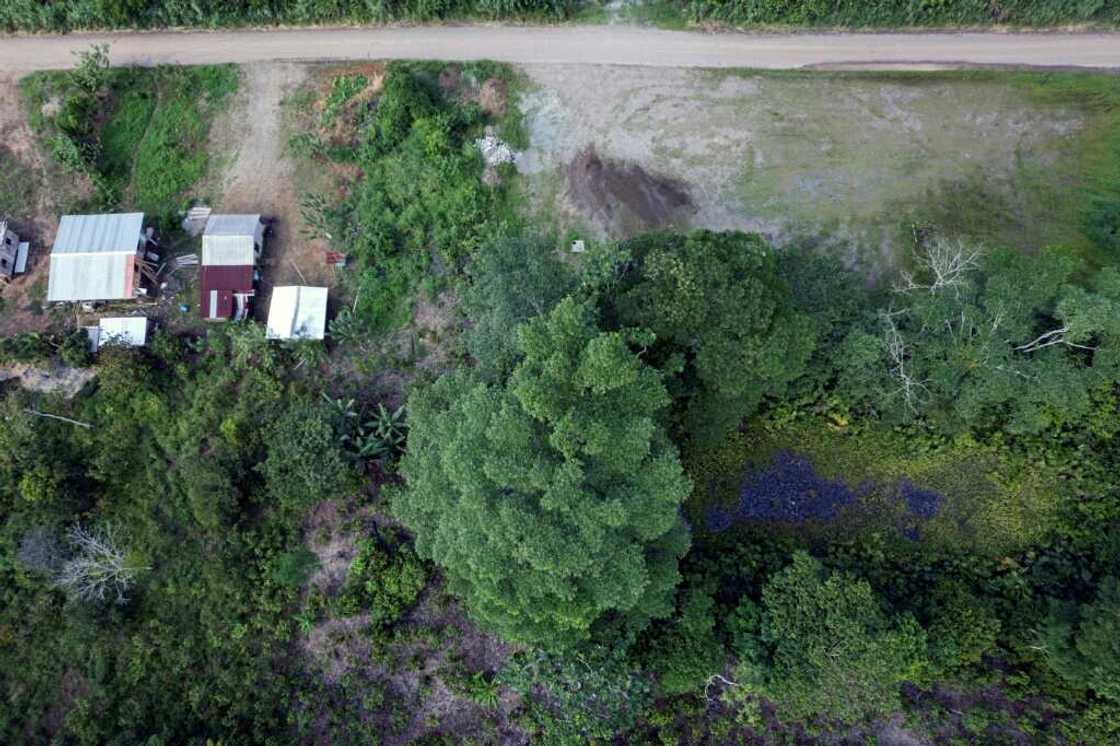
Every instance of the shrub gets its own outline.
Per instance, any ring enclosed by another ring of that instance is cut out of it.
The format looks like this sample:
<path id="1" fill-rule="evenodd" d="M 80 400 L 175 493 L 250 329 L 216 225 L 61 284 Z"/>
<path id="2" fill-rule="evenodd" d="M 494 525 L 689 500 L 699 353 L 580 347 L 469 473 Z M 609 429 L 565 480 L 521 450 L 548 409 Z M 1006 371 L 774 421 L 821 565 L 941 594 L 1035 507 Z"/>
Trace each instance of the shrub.
<path id="1" fill-rule="evenodd" d="M 373 624 L 383 628 L 391 626 L 415 603 L 428 580 L 427 572 L 411 547 L 404 543 L 387 546 L 383 545 L 378 537 L 368 537 L 358 541 L 356 555 L 350 566 L 342 591 L 336 601 L 336 608 L 341 615 L 349 615 L 368 610 Z"/>

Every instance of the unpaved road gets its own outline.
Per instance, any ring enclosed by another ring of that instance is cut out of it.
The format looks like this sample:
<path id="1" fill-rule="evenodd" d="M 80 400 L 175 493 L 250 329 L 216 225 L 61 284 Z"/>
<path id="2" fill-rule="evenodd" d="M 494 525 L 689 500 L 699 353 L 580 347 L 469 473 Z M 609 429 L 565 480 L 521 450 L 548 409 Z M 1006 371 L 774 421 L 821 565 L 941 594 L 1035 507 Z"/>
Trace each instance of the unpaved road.
<path id="1" fill-rule="evenodd" d="M 675 67 L 737 67 L 775 69 L 823 66 L 850 68 L 892 68 L 985 65 L 1109 68 L 1120 69 L 1120 33 L 959 33 L 754 35 L 735 33 L 703 33 L 609 26 L 524 27 L 479 25 L 399 28 L 338 28 L 139 33 L 0 37 L 0 71 L 20 74 L 40 69 L 66 68 L 74 64 L 74 53 L 100 41 L 110 43 L 115 65 L 242 63 L 271 61 L 393 59 L 493 60 L 526 64 L 569 64 L 578 63 Z"/>

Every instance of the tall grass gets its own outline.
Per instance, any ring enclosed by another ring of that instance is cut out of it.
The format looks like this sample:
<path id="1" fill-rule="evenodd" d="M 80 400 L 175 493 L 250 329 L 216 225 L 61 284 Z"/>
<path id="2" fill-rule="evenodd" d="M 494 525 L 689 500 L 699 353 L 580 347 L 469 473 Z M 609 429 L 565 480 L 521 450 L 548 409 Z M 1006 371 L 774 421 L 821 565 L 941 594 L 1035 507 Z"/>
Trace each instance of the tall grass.
<path id="1" fill-rule="evenodd" d="M 772 25 L 850 27 L 967 26 L 997 23 L 1021 26 L 1046 26 L 1071 23 L 1114 24 L 1120 22 L 1120 3 L 1108 0 L 758 0 L 674 0 L 681 12 L 694 22 L 717 22 L 732 25 Z"/>
<path id="2" fill-rule="evenodd" d="M 3 0 L 0 4 L 0 30 L 58 31 L 100 28 L 147 28 L 173 26 L 215 27 L 245 25 L 340 23 L 374 23 L 398 20 L 423 21 L 454 18 L 502 19 L 507 18 L 544 20 L 568 18 L 580 4 L 582 0 L 272 0 L 265 2 L 258 0 L 54 0 L 46 4 L 40 0 Z"/>

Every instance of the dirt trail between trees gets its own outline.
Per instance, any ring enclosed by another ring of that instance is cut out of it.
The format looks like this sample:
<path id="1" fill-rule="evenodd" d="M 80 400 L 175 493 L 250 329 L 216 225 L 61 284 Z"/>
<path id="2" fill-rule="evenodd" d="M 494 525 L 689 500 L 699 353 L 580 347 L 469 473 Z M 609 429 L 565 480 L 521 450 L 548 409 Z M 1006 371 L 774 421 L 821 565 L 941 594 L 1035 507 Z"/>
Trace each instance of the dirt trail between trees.
<path id="1" fill-rule="evenodd" d="M 553 64 L 606 64 L 669 67 L 744 67 L 773 69 L 824 66 L 882 68 L 978 65 L 1120 68 L 1120 33 L 919 33 L 781 34 L 704 33 L 615 26 L 559 26 L 553 27 L 472 25 L 464 26 L 290 29 L 98 34 L 0 37 L 0 69 L 11 74 L 73 66 L 76 52 L 99 42 L 109 42 L 115 65 L 242 63 L 270 61 L 413 59 L 492 60 L 514 63 Z"/>

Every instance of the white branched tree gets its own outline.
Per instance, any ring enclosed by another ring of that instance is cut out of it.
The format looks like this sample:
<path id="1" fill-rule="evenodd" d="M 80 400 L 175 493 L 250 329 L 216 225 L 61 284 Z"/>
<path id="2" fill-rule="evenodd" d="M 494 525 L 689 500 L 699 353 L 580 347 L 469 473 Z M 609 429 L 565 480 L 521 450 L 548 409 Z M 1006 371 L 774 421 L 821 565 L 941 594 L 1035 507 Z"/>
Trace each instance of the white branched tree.
<path id="1" fill-rule="evenodd" d="M 127 594 L 134 584 L 136 575 L 145 568 L 135 566 L 128 561 L 128 552 L 122 547 L 113 527 L 108 525 L 98 530 L 88 530 L 77 524 L 66 533 L 74 553 L 63 565 L 56 578 L 55 584 L 76 598 L 87 601 L 104 601 L 109 600 L 122 605 L 127 599 Z"/>
<path id="2" fill-rule="evenodd" d="M 887 356 L 891 378 L 896 386 L 890 397 L 900 399 L 909 414 L 917 414 L 928 392 L 925 382 L 917 379 L 912 372 L 910 365 L 911 352 L 905 339 L 899 329 L 896 319 L 905 311 L 885 311 L 880 314 L 883 330 L 882 340 Z"/>
<path id="3" fill-rule="evenodd" d="M 904 293 L 917 291 L 936 292 L 943 289 L 961 286 L 969 273 L 978 269 L 980 252 L 960 240 L 937 237 L 922 244 L 915 254 L 916 272 L 902 272 L 900 281 L 895 285 L 896 292 Z"/>

